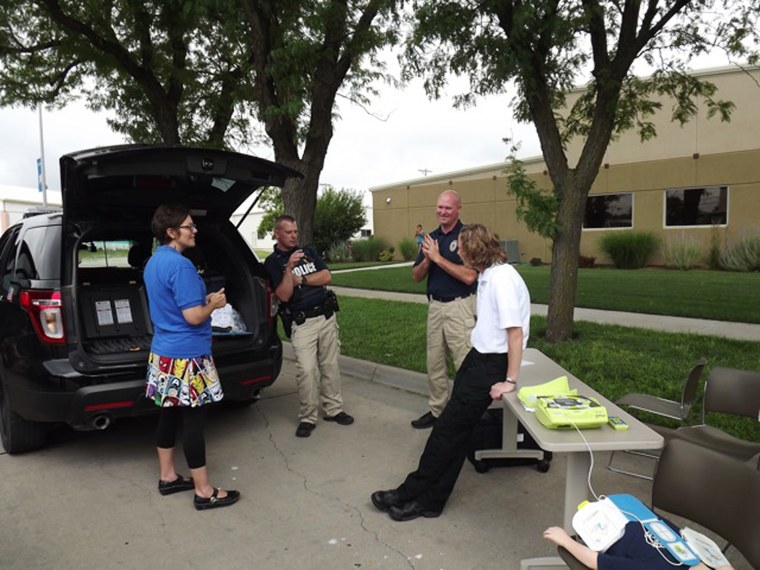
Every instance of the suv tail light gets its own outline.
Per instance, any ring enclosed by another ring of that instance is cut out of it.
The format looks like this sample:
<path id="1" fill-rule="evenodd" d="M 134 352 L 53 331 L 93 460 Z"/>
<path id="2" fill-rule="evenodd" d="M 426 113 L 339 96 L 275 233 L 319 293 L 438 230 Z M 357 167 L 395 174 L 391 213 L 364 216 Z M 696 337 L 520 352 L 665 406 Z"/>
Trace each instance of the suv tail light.
<path id="1" fill-rule="evenodd" d="M 28 312 L 35 330 L 42 341 L 53 344 L 62 344 L 66 342 L 63 324 L 63 315 L 60 292 L 51 290 L 22 290 L 19 295 L 19 300 L 22 307 Z"/>

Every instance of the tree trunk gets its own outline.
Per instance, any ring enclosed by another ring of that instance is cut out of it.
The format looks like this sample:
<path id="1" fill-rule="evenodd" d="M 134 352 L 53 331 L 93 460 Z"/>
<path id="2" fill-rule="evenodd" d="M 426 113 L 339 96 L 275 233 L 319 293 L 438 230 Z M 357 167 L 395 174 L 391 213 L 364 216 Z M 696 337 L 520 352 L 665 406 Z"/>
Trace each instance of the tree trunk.
<path id="1" fill-rule="evenodd" d="M 283 189 L 283 204 L 285 213 L 294 217 L 298 226 L 299 235 L 298 242 L 300 246 L 309 245 L 313 242 L 313 233 L 314 215 L 320 174 L 322 170 L 307 165 L 302 161 L 297 169 L 305 174 L 304 179 L 288 178 Z"/>
<path id="2" fill-rule="evenodd" d="M 551 280 L 546 339 L 551 342 L 565 341 L 572 337 L 575 299 L 577 290 L 578 260 L 580 249 L 580 241 L 585 205 L 588 189 L 577 188 L 578 182 L 572 169 L 568 174 L 561 190 L 558 217 L 561 222 L 561 226 L 553 242 L 552 253 Z"/>

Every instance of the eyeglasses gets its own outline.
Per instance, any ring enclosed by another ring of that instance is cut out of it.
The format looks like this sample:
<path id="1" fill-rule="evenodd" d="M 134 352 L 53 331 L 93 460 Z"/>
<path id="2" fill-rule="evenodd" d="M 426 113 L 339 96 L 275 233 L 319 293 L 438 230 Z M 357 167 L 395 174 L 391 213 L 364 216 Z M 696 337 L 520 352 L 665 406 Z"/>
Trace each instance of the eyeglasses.
<path id="1" fill-rule="evenodd" d="M 178 229 L 187 229 L 191 231 L 197 231 L 198 229 L 196 224 L 192 223 L 191 224 L 183 225 L 178 226 Z"/>

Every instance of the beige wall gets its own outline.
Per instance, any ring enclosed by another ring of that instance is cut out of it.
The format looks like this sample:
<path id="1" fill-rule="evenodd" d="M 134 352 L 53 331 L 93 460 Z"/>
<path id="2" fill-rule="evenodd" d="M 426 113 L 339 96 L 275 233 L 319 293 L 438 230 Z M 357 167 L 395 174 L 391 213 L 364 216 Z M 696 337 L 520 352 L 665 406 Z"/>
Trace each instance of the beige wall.
<path id="1" fill-rule="evenodd" d="M 707 252 L 715 233 L 723 243 L 732 243 L 750 233 L 760 231 L 760 113 L 757 102 L 760 91 L 760 72 L 720 71 L 701 74 L 719 87 L 718 97 L 733 101 L 736 106 L 730 123 L 723 123 L 714 118 L 708 120 L 704 108 L 694 121 L 682 127 L 669 121 L 672 106 L 666 102 L 655 120 L 658 132 L 656 139 L 642 143 L 635 133 L 627 133 L 610 145 L 601 169 L 590 194 L 633 192 L 633 229 L 655 232 L 664 244 L 681 236 L 697 240 Z M 530 232 L 516 220 L 514 199 L 507 194 L 503 163 L 372 188 L 375 233 L 395 246 L 403 237 L 413 237 L 418 222 L 428 231 L 436 228 L 435 201 L 441 191 L 452 188 L 461 194 L 463 205 L 462 218 L 464 222 L 480 222 L 493 227 L 502 239 L 518 239 L 522 262 L 538 257 L 547 262 L 551 260 L 551 243 Z M 722 227 L 664 228 L 665 189 L 725 185 L 729 187 L 727 225 Z M 596 257 L 599 263 L 609 263 L 598 247 L 599 239 L 609 231 L 627 231 L 619 230 L 584 230 L 581 241 L 581 254 Z M 544 188 L 549 188 L 550 183 L 542 159 L 525 160 L 526 171 Z M 577 142 L 567 150 L 572 162 L 578 153 Z M 659 252 L 652 262 L 656 264 L 664 262 Z"/>

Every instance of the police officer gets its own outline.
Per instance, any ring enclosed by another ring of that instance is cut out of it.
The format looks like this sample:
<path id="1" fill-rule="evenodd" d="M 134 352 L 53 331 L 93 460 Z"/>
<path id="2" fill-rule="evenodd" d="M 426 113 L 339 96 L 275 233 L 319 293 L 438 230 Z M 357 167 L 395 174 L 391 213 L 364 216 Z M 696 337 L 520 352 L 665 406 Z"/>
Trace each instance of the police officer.
<path id="1" fill-rule="evenodd" d="M 343 425 L 354 423 L 354 418 L 343 411 L 338 360 L 339 354 L 338 330 L 335 313 L 338 308 L 334 294 L 324 287 L 331 281 L 331 272 L 314 248 L 297 246 L 298 231 L 295 219 L 285 214 L 276 220 L 274 231 L 276 242 L 273 253 L 265 259 L 265 265 L 276 294 L 281 303 L 280 312 L 286 331 L 291 338 L 297 365 L 297 385 L 299 401 L 299 424 L 295 435 L 299 437 L 309 437 L 316 426 L 320 403 L 324 414 L 324 419 Z"/>
<path id="2" fill-rule="evenodd" d="M 457 249 L 458 237 L 463 224 L 459 218 L 461 203 L 458 193 L 452 190 L 446 190 L 439 195 L 436 205 L 436 213 L 440 225 L 437 229 L 423 237 L 423 243 L 412 270 L 413 279 L 418 282 L 427 276 L 427 294 L 429 302 L 427 325 L 427 371 L 429 387 L 429 411 L 410 423 L 417 429 L 429 428 L 433 426 L 449 399 L 450 387 L 448 372 L 447 355 L 458 369 L 470 349 L 470 333 L 475 324 L 475 293 L 477 286 L 477 271 L 464 265 Z"/>

